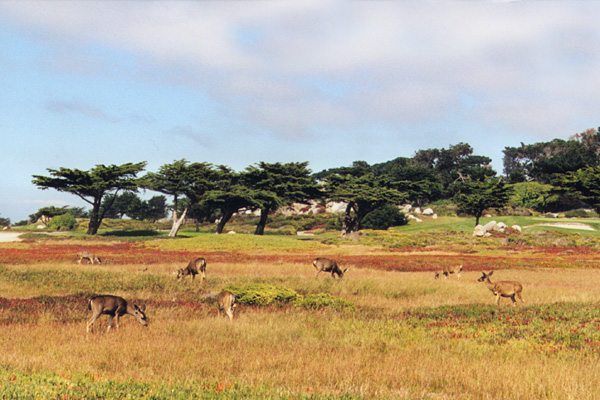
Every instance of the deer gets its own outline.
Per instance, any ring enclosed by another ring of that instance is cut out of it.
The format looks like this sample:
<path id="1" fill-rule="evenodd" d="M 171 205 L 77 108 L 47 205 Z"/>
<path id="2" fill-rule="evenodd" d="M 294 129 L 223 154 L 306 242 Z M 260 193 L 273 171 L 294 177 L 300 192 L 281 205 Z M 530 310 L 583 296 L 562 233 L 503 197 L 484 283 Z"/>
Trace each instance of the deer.
<path id="1" fill-rule="evenodd" d="M 478 280 L 478 282 L 484 282 L 487 286 L 497 298 L 497 305 L 499 306 L 501 296 L 511 298 L 514 307 L 518 306 L 515 297 L 518 297 L 524 304 L 524 301 L 521 295 L 522 289 L 523 289 L 522 284 L 516 281 L 505 281 L 491 282 L 489 277 L 493 274 L 493 270 L 487 274 L 484 272 L 481 273 L 483 274 Z"/>
<path id="2" fill-rule="evenodd" d="M 217 295 L 218 312 L 218 316 L 221 317 L 221 311 L 224 311 L 227 317 L 232 321 L 234 308 L 237 306 L 236 302 L 236 298 L 234 294 L 229 291 L 222 291 Z"/>
<path id="3" fill-rule="evenodd" d="M 195 278 L 195 275 L 200 274 L 201 284 L 205 278 L 206 264 L 206 260 L 201 257 L 191 259 L 185 269 L 179 269 L 178 271 L 177 280 L 179 281 L 186 276 L 191 275 L 192 277 L 192 282 Z"/>
<path id="4" fill-rule="evenodd" d="M 446 280 L 450 274 L 456 274 L 458 280 L 460 280 L 461 276 L 460 274 L 462 270 L 462 265 L 458 265 L 460 266 L 449 267 L 449 266 L 444 267 L 444 269 L 440 271 L 436 271 L 435 274 L 435 279 L 438 279 L 442 274 Z"/>
<path id="5" fill-rule="evenodd" d="M 143 326 L 148 327 L 148 322 L 145 312 L 146 308 L 145 304 L 140 307 L 136 305 L 131 306 L 122 297 L 110 295 L 100 295 L 90 298 L 88 305 L 88 309 L 92 311 L 92 316 L 87 325 L 87 332 L 90 332 L 95 321 L 103 314 L 109 314 L 109 322 L 107 332 L 109 332 L 112 326 L 113 318 L 115 318 L 116 326 L 117 330 L 119 327 L 119 318 L 124 315 L 128 314 L 136 318 Z"/>
<path id="6" fill-rule="evenodd" d="M 79 256 L 78 263 L 81 264 L 82 260 L 87 259 L 93 265 L 96 261 L 98 264 L 102 264 L 101 259 L 98 257 L 93 253 L 89 251 L 81 251 L 77 253 L 78 258 Z"/>
<path id="7" fill-rule="evenodd" d="M 332 279 L 333 277 L 334 279 L 336 274 L 340 280 L 346 272 L 347 272 L 349 268 L 342 270 L 339 268 L 336 262 L 332 260 L 327 258 L 323 258 L 319 257 L 313 261 L 313 265 L 317 271 L 315 277 L 318 277 L 319 273 L 323 271 L 324 272 L 331 272 Z"/>

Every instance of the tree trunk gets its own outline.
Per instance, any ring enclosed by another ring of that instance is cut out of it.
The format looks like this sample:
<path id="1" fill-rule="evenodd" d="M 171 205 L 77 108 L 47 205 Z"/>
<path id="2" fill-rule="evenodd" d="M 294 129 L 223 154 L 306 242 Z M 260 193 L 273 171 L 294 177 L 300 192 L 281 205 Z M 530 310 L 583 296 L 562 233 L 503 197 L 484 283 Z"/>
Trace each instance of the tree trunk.
<path id="1" fill-rule="evenodd" d="M 233 212 L 228 211 L 226 212 L 224 211 L 222 216 L 217 226 L 217 230 L 216 233 L 218 234 L 222 234 L 224 227 L 229 220 L 230 220 L 233 215 Z"/>
<path id="2" fill-rule="evenodd" d="M 359 222 L 355 212 L 354 217 L 352 214 L 354 203 L 350 202 L 347 206 L 343 223 L 343 228 L 342 235 L 348 235 L 354 232 L 358 232 L 358 226 Z"/>
<path id="3" fill-rule="evenodd" d="M 270 210 L 269 208 L 263 208 L 265 209 L 261 209 L 261 214 L 259 222 L 257 225 L 254 235 L 263 235 L 264 233 L 265 228 Z"/>
<path id="4" fill-rule="evenodd" d="M 173 224 L 168 236 L 171 237 L 175 237 L 184 221 L 188 210 L 188 207 L 186 207 L 183 212 L 179 219 L 174 219 Z M 174 211 L 174 216 L 176 216 L 176 211 Z"/>
<path id="5" fill-rule="evenodd" d="M 86 233 L 88 235 L 96 235 L 100 225 L 101 221 L 99 213 L 100 209 L 101 202 L 101 198 L 99 199 L 94 199 L 94 200 L 89 222 L 88 229 Z"/>

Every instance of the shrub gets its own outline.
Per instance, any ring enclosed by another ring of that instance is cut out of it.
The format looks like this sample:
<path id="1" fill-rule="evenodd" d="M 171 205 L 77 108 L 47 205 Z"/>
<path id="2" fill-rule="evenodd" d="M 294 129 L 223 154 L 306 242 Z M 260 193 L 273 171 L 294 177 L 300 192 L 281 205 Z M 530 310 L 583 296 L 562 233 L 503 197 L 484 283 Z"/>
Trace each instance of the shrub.
<path id="1" fill-rule="evenodd" d="M 319 309 L 329 307 L 340 310 L 343 309 L 354 309 L 353 303 L 349 301 L 335 297 L 327 293 L 312 294 L 308 294 L 304 296 L 291 289 L 284 287 L 265 284 L 253 284 L 242 287 L 232 286 L 225 288 L 234 293 L 239 303 L 242 304 L 262 306 L 275 305 L 293 305 L 310 309 Z"/>
<path id="2" fill-rule="evenodd" d="M 565 212 L 565 217 L 570 218 L 594 218 L 599 217 L 597 213 L 593 211 L 588 211 L 584 209 L 575 209 L 577 210 L 572 210 Z"/>
<path id="3" fill-rule="evenodd" d="M 69 213 L 68 213 L 53 217 L 48 224 L 48 228 L 52 230 L 59 231 L 74 230 L 78 225 L 77 221 L 75 217 Z"/>
<path id="4" fill-rule="evenodd" d="M 297 292 L 288 288 L 264 284 L 253 284 L 242 287 L 237 287 L 233 286 L 226 288 L 233 293 L 241 304 L 265 306 L 276 303 L 280 304 L 291 303 L 298 299 L 299 295 Z"/>
<path id="5" fill-rule="evenodd" d="M 395 205 L 388 205 L 371 212 L 366 215 L 361 223 L 361 228 L 366 229 L 385 230 L 391 227 L 404 225 L 408 224 L 408 219 Z"/>
<path id="6" fill-rule="evenodd" d="M 354 306 L 352 302 L 343 299 L 337 298 L 327 293 L 321 293 L 317 294 L 309 294 L 303 297 L 296 301 L 296 304 L 302 307 L 309 309 L 319 309 L 329 307 L 336 309 L 354 309 Z"/>

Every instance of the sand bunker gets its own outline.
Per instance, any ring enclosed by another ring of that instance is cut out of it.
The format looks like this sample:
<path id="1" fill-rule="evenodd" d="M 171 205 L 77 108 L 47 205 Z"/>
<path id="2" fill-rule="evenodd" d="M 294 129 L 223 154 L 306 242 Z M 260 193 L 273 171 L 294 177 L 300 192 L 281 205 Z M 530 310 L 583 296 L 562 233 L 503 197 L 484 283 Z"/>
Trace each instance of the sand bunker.
<path id="1" fill-rule="evenodd" d="M 563 228 L 571 229 L 586 230 L 595 231 L 596 229 L 586 224 L 574 222 L 559 222 L 555 223 L 543 223 L 526 226 L 523 228 L 527 228 L 537 226 L 547 226 Z"/>
<path id="2" fill-rule="evenodd" d="M 19 236 L 23 233 L 19 232 L 0 232 L 0 242 L 9 242 L 20 241 L 22 240 Z"/>

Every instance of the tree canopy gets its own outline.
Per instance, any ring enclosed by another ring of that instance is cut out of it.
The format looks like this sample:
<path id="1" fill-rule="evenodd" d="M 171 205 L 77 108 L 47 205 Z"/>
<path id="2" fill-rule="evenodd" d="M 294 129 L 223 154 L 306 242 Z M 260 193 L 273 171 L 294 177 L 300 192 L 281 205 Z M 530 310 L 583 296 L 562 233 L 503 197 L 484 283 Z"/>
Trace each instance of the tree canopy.
<path id="1" fill-rule="evenodd" d="M 51 188 L 63 192 L 74 194 L 92 206 L 87 234 L 95 235 L 104 217 L 104 213 L 100 210 L 103 197 L 110 194 L 116 195 L 121 190 L 137 191 L 140 181 L 135 177 L 146 167 L 146 162 L 128 163 L 121 165 L 98 165 L 87 171 L 76 169 L 61 168 L 57 169 L 46 169 L 51 176 L 33 175 L 33 184 L 44 190 Z"/>
<path id="2" fill-rule="evenodd" d="M 334 201 L 342 201 L 347 203 L 343 225 L 343 230 L 344 234 L 349 234 L 359 230 L 361 222 L 366 215 L 373 211 L 382 207 L 387 204 L 400 204 L 406 201 L 407 197 L 406 194 L 389 187 L 389 183 L 385 177 L 368 174 L 358 177 L 350 175 L 336 175 L 328 176 L 326 189 L 327 193 L 327 198 Z"/>
<path id="3" fill-rule="evenodd" d="M 143 186 L 148 189 L 168 195 L 173 196 L 173 222 L 169 237 L 175 237 L 183 222 L 190 207 L 200 202 L 204 193 L 212 188 L 215 172 L 212 164 L 203 162 L 199 163 L 191 163 L 184 159 L 180 159 L 170 164 L 166 164 L 160 167 L 158 172 L 154 173 L 151 172 L 146 174 L 143 179 Z M 178 217 L 178 211 L 179 201 L 183 197 L 187 198 L 186 205 Z"/>
<path id="4" fill-rule="evenodd" d="M 479 220 L 486 209 L 493 208 L 503 208 L 508 202 L 511 191 L 511 187 L 506 184 L 501 178 L 491 178 L 484 181 L 474 181 L 464 182 L 461 186 L 459 192 L 455 195 L 454 200 L 456 202 L 458 212 L 474 216 L 476 217 L 475 225 L 479 225 Z"/>
<path id="5" fill-rule="evenodd" d="M 311 174 L 311 172 L 307 167 L 309 162 L 273 163 L 260 162 L 255 166 L 248 167 L 243 177 L 246 184 L 254 194 L 254 202 L 261 211 L 261 216 L 255 232 L 256 235 L 263 235 L 268 215 L 272 211 L 285 206 L 289 206 L 294 203 L 306 203 L 310 200 L 317 200 L 323 195 Z"/>

